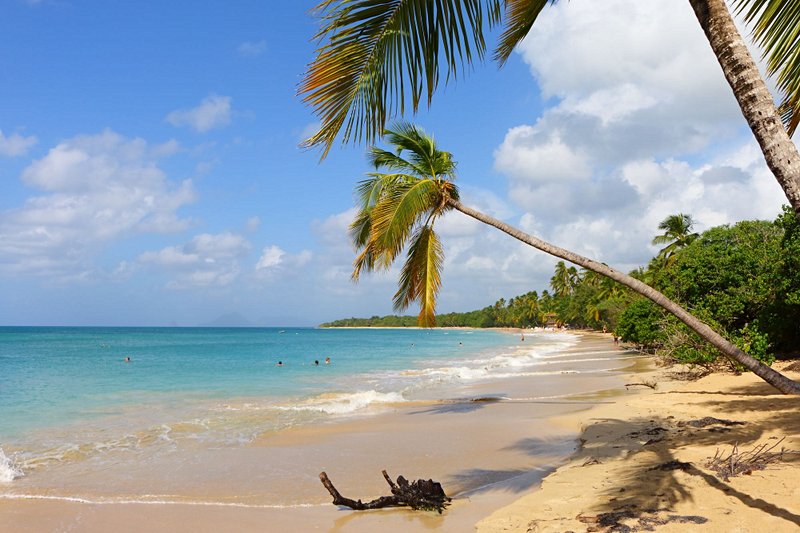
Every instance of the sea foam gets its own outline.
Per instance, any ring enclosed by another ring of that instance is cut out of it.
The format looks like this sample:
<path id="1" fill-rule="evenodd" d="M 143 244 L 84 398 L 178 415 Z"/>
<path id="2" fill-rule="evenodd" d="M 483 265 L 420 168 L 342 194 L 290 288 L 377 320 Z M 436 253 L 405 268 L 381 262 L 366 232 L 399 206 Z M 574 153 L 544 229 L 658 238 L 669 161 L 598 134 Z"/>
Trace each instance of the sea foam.
<path id="1" fill-rule="evenodd" d="M 15 466 L 12 460 L 6 456 L 1 447 L 0 450 L 0 482 L 5 483 L 11 483 L 14 479 L 24 476 L 23 472 Z"/>
<path id="2" fill-rule="evenodd" d="M 307 400 L 300 404 L 285 408 L 285 410 L 310 411 L 319 411 L 329 414 L 348 414 L 375 404 L 396 403 L 405 401 L 405 399 L 401 394 L 393 392 L 387 393 L 383 393 L 373 390 L 369 390 L 343 394 L 323 395 Z"/>

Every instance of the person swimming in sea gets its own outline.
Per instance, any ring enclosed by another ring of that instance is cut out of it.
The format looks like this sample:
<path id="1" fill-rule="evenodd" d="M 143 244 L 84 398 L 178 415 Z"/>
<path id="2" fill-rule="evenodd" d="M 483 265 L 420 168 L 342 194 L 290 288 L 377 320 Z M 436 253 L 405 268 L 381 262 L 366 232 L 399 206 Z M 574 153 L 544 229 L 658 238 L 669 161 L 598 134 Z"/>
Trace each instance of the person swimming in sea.
<path id="1" fill-rule="evenodd" d="M 315 360 L 314 363 L 315 366 L 319 366 L 319 361 L 317 360 Z"/>
<path id="2" fill-rule="evenodd" d="M 282 361 L 278 361 L 277 365 L 275 366 L 283 366 L 283 362 Z"/>
<path id="3" fill-rule="evenodd" d="M 129 363 L 131 362 L 131 358 L 128 356 L 127 355 L 124 359 L 124 362 Z"/>
<path id="4" fill-rule="evenodd" d="M 331 362 L 331 361 L 330 357 L 326 357 L 325 360 L 325 364 L 330 364 Z"/>

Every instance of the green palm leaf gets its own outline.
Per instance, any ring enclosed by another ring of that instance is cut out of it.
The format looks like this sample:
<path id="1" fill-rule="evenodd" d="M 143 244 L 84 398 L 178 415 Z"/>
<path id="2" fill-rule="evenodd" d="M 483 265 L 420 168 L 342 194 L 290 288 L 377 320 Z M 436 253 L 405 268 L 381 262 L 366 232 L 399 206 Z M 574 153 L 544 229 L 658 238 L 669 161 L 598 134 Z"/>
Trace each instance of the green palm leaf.
<path id="1" fill-rule="evenodd" d="M 734 5 L 737 12 L 743 14 L 747 22 L 752 24 L 754 40 L 760 45 L 767 60 L 768 75 L 777 75 L 777 85 L 784 98 L 779 108 L 790 136 L 792 136 L 800 122 L 800 0 L 735 0 Z"/>
<path id="2" fill-rule="evenodd" d="M 441 204 L 439 190 L 436 183 L 431 180 L 421 180 L 408 184 L 398 184 L 385 194 L 372 210 L 372 225 L 374 238 L 379 244 L 381 251 L 379 261 L 382 267 L 388 267 L 402 250 L 416 223 L 425 218 L 430 218 L 437 206 Z"/>
<path id="3" fill-rule="evenodd" d="M 548 3 L 555 4 L 558 0 L 505 0 L 505 15 L 504 30 L 494 54 L 495 59 L 502 65 L 506 62 L 515 48 L 527 35 L 541 12 Z"/>
<path id="4" fill-rule="evenodd" d="M 437 295 L 441 285 L 441 279 L 440 274 L 444 259 L 444 255 L 442 245 L 431 226 L 426 225 L 419 228 L 412 238 L 408 249 L 406 261 L 402 269 L 398 290 L 394 297 L 394 308 L 398 311 L 405 310 L 413 301 L 420 300 L 420 312 L 418 318 L 419 324 L 424 327 L 430 327 L 435 326 L 435 311 Z"/>
<path id="5" fill-rule="evenodd" d="M 443 73 L 446 80 L 457 77 L 462 64 L 471 64 L 474 58 L 482 58 L 486 47 L 483 35 L 484 13 L 483 0 L 434 1 L 425 0 L 325 0 L 315 8 L 324 23 L 315 37 L 322 42 L 298 89 L 305 103 L 311 106 L 322 121 L 321 129 L 305 142 L 305 146 L 323 145 L 325 156 L 342 127 L 344 140 L 366 140 L 371 143 L 383 130 L 388 118 L 404 111 L 409 99 L 412 110 L 416 112 L 424 93 L 429 103 Z M 489 21 L 496 20 L 496 13 L 490 13 Z"/>

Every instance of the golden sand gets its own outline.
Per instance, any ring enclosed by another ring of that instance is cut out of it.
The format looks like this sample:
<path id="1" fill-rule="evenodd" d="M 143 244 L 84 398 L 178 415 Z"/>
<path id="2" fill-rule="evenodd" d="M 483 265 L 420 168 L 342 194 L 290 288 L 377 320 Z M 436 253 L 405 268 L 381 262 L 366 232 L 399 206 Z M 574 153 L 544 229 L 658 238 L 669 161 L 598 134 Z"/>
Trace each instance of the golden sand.
<path id="1" fill-rule="evenodd" d="M 655 391 L 644 387 L 640 395 L 622 398 L 612 405 L 601 405 L 587 412 L 561 418 L 558 422 L 568 426 L 581 426 L 583 447 L 568 462 L 543 480 L 542 488 L 497 511 L 477 525 L 480 532 L 518 531 L 525 532 L 608 531 L 616 522 L 635 531 L 684 532 L 691 531 L 728 532 L 800 532 L 800 453 L 784 454 L 784 460 L 748 474 L 722 479 L 707 465 L 717 452 L 728 454 L 736 444 L 740 451 L 748 451 L 757 446 L 779 444 L 775 449 L 800 450 L 800 398 L 782 395 L 754 375 L 711 375 L 695 382 L 669 381 L 664 371 L 641 377 L 659 380 Z M 685 422 L 711 417 L 738 423 L 730 425 L 718 423 L 696 428 Z M 786 372 L 794 379 L 800 379 L 799 372 Z"/>

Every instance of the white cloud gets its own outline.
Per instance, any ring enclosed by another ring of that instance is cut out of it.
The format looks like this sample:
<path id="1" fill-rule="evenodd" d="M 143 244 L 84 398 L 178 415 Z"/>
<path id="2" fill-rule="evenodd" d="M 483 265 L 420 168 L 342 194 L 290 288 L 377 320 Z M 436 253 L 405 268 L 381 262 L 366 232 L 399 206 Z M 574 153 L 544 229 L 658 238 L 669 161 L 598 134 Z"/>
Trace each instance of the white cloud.
<path id="1" fill-rule="evenodd" d="M 237 50 L 239 54 L 243 56 L 254 57 L 262 55 L 267 49 L 267 44 L 265 40 L 262 40 L 254 42 L 251 41 L 243 42 L 238 46 Z"/>
<path id="2" fill-rule="evenodd" d="M 167 284 L 168 289 L 185 289 L 214 286 L 222 286 L 230 284 L 238 277 L 241 270 L 239 262 L 250 253 L 251 245 L 243 236 L 229 232 L 216 234 L 199 234 L 183 245 L 166 247 L 160 250 L 144 252 L 138 258 L 139 263 L 159 266 L 168 271 L 172 278 Z"/>
<path id="3" fill-rule="evenodd" d="M 272 245 L 264 248 L 260 257 L 255 266 L 255 271 L 257 275 L 257 279 L 274 278 L 277 274 L 282 277 L 289 276 L 296 276 L 301 274 L 300 269 L 310 263 L 315 255 L 309 250 L 304 250 L 296 254 L 292 254 L 285 251 L 276 245 Z"/>
<path id="4" fill-rule="evenodd" d="M 510 200 L 528 212 L 519 222 L 558 244 L 627 270 L 645 262 L 657 251 L 649 244 L 661 220 L 672 213 L 691 213 L 702 228 L 748 218 L 773 218 L 784 200 L 749 134 L 741 134 L 744 123 L 733 96 L 689 5 L 677 8 L 668 0 L 611 0 L 600 2 L 573 0 L 548 7 L 518 50 L 546 96 L 556 100 L 533 124 L 511 127 L 495 153 L 495 168 L 508 177 Z"/>
<path id="5" fill-rule="evenodd" d="M 268 247 L 264 248 L 263 252 L 256 265 L 256 270 L 264 270 L 279 266 L 283 262 L 283 258 L 287 253 L 277 246 L 273 245 Z"/>
<path id="6" fill-rule="evenodd" d="M 177 211 L 195 199 L 191 181 L 171 182 L 157 164 L 160 145 L 153 147 L 141 139 L 127 139 L 107 129 L 101 134 L 80 136 L 61 142 L 40 159 L 33 162 L 23 171 L 21 179 L 26 184 L 43 192 L 28 198 L 22 206 L 0 213 L 0 271 L 10 274 L 44 275 L 62 277 L 71 276 L 78 271 L 91 271 L 92 256 L 109 243 L 126 237 L 147 233 L 166 233 L 184 230 L 191 221 L 179 218 Z"/>
<path id="7" fill-rule="evenodd" d="M 176 127 L 187 126 L 191 127 L 199 132 L 205 132 L 215 128 L 227 125 L 231 122 L 231 98 L 226 96 L 210 95 L 204 99 L 197 107 L 189 109 L 176 110 L 169 113 L 166 117 L 166 121 Z"/>
<path id="8" fill-rule="evenodd" d="M 16 133 L 14 133 L 6 137 L 0 129 L 0 156 L 15 157 L 25 155 L 29 149 L 37 143 L 38 139 L 34 136 L 24 137 Z"/>

